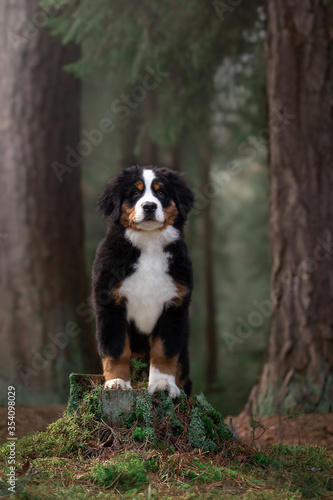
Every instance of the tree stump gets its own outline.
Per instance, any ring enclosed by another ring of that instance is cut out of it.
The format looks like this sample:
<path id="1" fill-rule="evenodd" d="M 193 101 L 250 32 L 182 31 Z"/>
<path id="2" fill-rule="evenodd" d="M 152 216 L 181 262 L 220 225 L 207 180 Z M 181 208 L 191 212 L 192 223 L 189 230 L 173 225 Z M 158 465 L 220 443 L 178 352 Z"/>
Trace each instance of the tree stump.
<path id="1" fill-rule="evenodd" d="M 116 440 L 112 436 L 113 447 L 135 445 L 135 443 L 144 443 L 144 445 L 182 452 L 195 448 L 208 452 L 217 453 L 224 446 L 231 443 L 235 438 L 220 414 L 209 404 L 202 393 L 189 398 L 182 389 L 180 395 L 176 400 L 171 399 L 166 391 L 159 391 L 151 396 L 145 388 L 130 390 L 121 390 L 103 389 L 104 377 L 100 375 L 80 374 L 70 374 L 70 395 L 67 410 L 68 416 L 83 422 L 82 416 L 86 415 L 95 422 L 100 421 L 103 430 L 103 421 L 112 428 L 112 435 L 117 435 Z"/>
<path id="2" fill-rule="evenodd" d="M 145 389 L 131 390 L 101 389 L 101 410 L 103 418 L 109 425 L 113 425 L 117 423 L 121 414 L 128 413 L 132 408 L 134 400 L 138 396 L 142 396 L 147 392 Z M 70 413 L 77 410 L 79 404 L 85 395 L 90 392 L 95 388 L 101 388 L 105 381 L 104 376 L 93 374 L 79 374 L 73 373 L 69 376 L 70 384 L 70 394 L 67 408 L 67 412 Z"/>

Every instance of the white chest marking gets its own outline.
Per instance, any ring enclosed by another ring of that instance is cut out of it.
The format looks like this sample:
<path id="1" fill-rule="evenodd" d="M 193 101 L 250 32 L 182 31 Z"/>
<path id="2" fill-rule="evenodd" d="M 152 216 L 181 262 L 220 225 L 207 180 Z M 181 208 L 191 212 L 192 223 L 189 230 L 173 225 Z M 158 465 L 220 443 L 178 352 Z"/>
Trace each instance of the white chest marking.
<path id="1" fill-rule="evenodd" d="M 134 320 L 136 325 L 141 332 L 145 334 L 151 334 L 154 327 L 166 304 L 175 296 L 177 291 L 174 283 L 168 272 L 168 260 L 169 254 L 163 251 L 166 245 L 179 238 L 179 232 L 174 227 L 170 226 L 163 231 L 146 232 L 127 229 L 125 234 L 132 244 L 141 249 L 141 254 L 137 263 L 135 272 L 130 276 L 124 280 L 119 290 L 119 294 L 127 298 L 127 314 L 128 320 Z"/>

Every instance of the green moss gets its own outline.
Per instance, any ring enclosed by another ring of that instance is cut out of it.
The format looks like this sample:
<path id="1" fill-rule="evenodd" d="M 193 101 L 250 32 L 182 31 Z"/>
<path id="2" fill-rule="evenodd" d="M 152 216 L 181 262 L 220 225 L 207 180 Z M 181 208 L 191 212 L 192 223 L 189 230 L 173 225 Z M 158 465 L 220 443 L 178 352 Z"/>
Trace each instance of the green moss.
<path id="1" fill-rule="evenodd" d="M 270 464 L 270 460 L 266 457 L 261 454 L 257 453 L 253 456 L 253 462 L 257 464 L 262 466 L 263 467 L 268 467 Z"/>
<path id="2" fill-rule="evenodd" d="M 263 491 L 251 491 L 247 492 L 243 497 L 242 495 L 242 500 L 302 500 L 302 497 L 300 493 L 291 493 L 287 491 L 283 491 L 281 492 L 273 490 L 269 491 L 267 489 Z"/>
<path id="3" fill-rule="evenodd" d="M 191 414 L 191 421 L 188 430 L 188 438 L 193 448 L 199 448 L 205 451 L 217 452 L 218 451 L 223 440 L 228 440 L 233 438 L 229 429 L 222 419 L 221 415 L 207 402 L 204 396 L 201 394 L 194 398 L 195 404 Z"/>
<path id="4" fill-rule="evenodd" d="M 116 428 L 133 429 L 131 440 L 142 442 L 165 449 L 176 450 L 180 442 L 184 447 L 189 446 L 211 452 L 218 452 L 224 441 L 233 439 L 232 434 L 219 413 L 208 403 L 203 394 L 198 395 L 193 398 L 188 398 L 182 390 L 180 396 L 175 400 L 171 399 L 166 392 L 162 391 L 152 396 L 145 390 L 142 395 L 138 395 L 133 398 L 133 404 L 130 411 L 121 415 Z M 70 380 L 70 397 L 67 410 L 68 415 L 77 413 L 82 400 L 86 401 L 89 413 L 93 413 L 97 421 L 102 418 L 101 397 L 102 385 L 96 386 L 97 381 L 96 376 L 85 376 L 71 373 Z M 134 378 L 138 377 L 141 371 L 146 368 L 146 364 L 134 359 Z"/>
<path id="5" fill-rule="evenodd" d="M 67 413 L 70 414 L 77 410 L 78 407 L 83 398 L 84 390 L 82 386 L 77 383 L 77 374 L 73 373 L 69 375 L 70 390 L 70 394 L 68 403 L 67 408 Z"/>
<path id="6" fill-rule="evenodd" d="M 207 463 L 204 463 L 198 459 L 196 459 L 191 462 L 191 466 L 190 470 L 185 467 L 183 472 L 187 478 L 200 484 L 204 484 L 218 482 L 223 480 L 227 481 L 227 480 L 231 481 L 237 478 L 238 472 L 225 467 L 220 467 L 213 465 L 207 465 Z"/>
<path id="7" fill-rule="evenodd" d="M 102 406 L 101 399 L 102 387 L 100 386 L 101 387 L 96 387 L 90 392 L 84 396 L 87 406 L 87 410 L 89 414 L 94 415 L 95 419 L 97 420 L 101 418 L 102 414 Z"/>
<path id="8" fill-rule="evenodd" d="M 223 442 L 234 439 L 220 414 L 205 400 L 203 395 L 188 399 L 182 390 L 178 400 L 172 400 L 164 391 L 152 396 L 147 393 L 143 396 L 137 396 L 134 400 L 131 412 L 122 415 L 117 427 L 133 428 L 132 439 L 149 444 L 173 451 L 182 445 L 186 450 L 189 445 L 193 448 L 203 449 L 203 451 L 218 452 Z"/>
<path id="9" fill-rule="evenodd" d="M 148 469 L 146 461 L 141 458 L 137 453 L 126 453 L 121 456 L 96 465 L 92 470 L 89 478 L 94 481 L 98 486 L 107 487 L 112 485 L 112 487 L 121 491 L 128 491 L 128 489 L 138 488 L 139 489 L 148 484 Z"/>
<path id="10" fill-rule="evenodd" d="M 135 408 L 134 413 L 137 420 L 138 425 L 141 426 L 143 432 L 148 440 L 152 443 L 156 443 L 156 437 L 154 427 L 154 419 L 152 411 L 152 402 L 151 397 L 148 393 L 145 397 L 138 396 L 135 401 Z"/>
<path id="11" fill-rule="evenodd" d="M 67 414 L 69 415 L 77 411 L 83 401 L 88 401 L 88 411 L 95 414 L 96 418 L 101 418 L 101 395 L 102 387 L 101 383 L 94 385 L 89 377 L 73 373 L 69 375 L 70 389 L 70 394 L 67 407 Z M 96 379 L 101 379 L 101 377 L 95 376 Z"/>
<path id="12" fill-rule="evenodd" d="M 87 450 L 89 442 L 96 436 L 98 425 L 96 422 L 96 412 L 98 413 L 98 403 L 100 397 L 96 390 L 86 396 L 78 407 L 76 412 L 69 414 L 65 413 L 62 418 L 47 426 L 46 430 L 22 437 L 16 441 L 16 456 L 17 464 L 24 462 L 29 458 L 40 457 L 59 457 L 80 456 L 83 451 Z M 8 454 L 8 448 L 5 442 L 0 448 L 0 453 L 5 459 Z"/>
<path id="13" fill-rule="evenodd" d="M 66 455 L 66 450 L 59 447 L 64 437 L 58 440 L 58 449 L 55 448 L 54 435 L 50 441 L 45 431 L 43 441 L 35 442 L 29 453 L 33 450 L 35 458 L 30 455 L 30 463 L 38 472 L 35 476 L 20 476 L 17 483 L 17 494 L 14 498 L 27 499 L 48 499 L 52 491 L 52 498 L 106 498 L 154 498 L 164 499 L 179 497 L 187 499 L 203 498 L 207 499 L 220 498 L 227 500 L 234 498 L 242 498 L 246 500 L 298 500 L 302 498 L 331 497 L 329 480 L 333 463 L 332 457 L 326 450 L 312 446 L 298 446 L 276 445 L 267 453 L 266 461 L 261 454 L 251 454 L 246 463 L 241 466 L 235 461 L 221 462 L 221 455 L 214 456 L 195 452 L 187 453 L 160 453 L 156 449 L 148 450 L 141 445 L 137 451 L 130 452 L 105 450 L 106 455 L 95 458 L 83 458 L 77 449 Z M 62 434 L 66 431 L 58 422 L 50 426 L 52 435 L 56 432 Z M 0 488 L 0 496 L 6 493 L 4 483 Z M 52 455 L 52 451 L 58 453 L 64 453 L 64 457 Z M 60 419 L 63 425 L 68 417 Z M 92 434 L 90 438 L 96 442 L 96 438 Z M 47 442 L 52 448 L 46 450 Z M 18 441 L 22 447 L 24 439 Z"/>
<path id="14" fill-rule="evenodd" d="M 300 492 L 304 498 L 319 498 L 333 490 L 332 470 L 333 462 L 332 457 L 326 449 L 310 445 L 295 446 L 278 444 L 273 446 L 270 452 L 273 473 L 275 472 L 276 481 L 283 481 L 287 474 L 290 481 L 290 490 Z"/>
<path id="15" fill-rule="evenodd" d="M 54 498 L 112 498 L 165 498 L 179 496 L 188 500 L 196 498 L 230 498 L 230 488 L 246 500 L 296 500 L 329 496 L 333 486 L 331 482 L 332 457 L 325 449 L 312 446 L 275 445 L 263 455 L 255 449 L 246 448 L 233 438 L 221 416 L 206 400 L 202 394 L 188 399 L 182 391 L 180 398 L 173 400 L 164 392 L 152 396 L 143 391 L 134 400 L 131 411 L 123 415 L 121 421 L 111 430 L 101 422 L 101 386 L 91 385 L 82 389 L 81 396 L 74 403 L 71 410 L 56 422 L 48 426 L 47 430 L 16 440 L 16 459 L 18 471 L 28 459 L 28 466 L 34 468 L 38 473 L 18 477 L 16 498 L 49 499 L 51 491 Z M 98 448 L 98 430 L 102 441 L 112 441 L 111 448 Z M 0 449 L 6 471 L 8 448 L 5 443 Z M 0 486 L 0 497 L 7 491 L 4 481 Z M 91 450 L 98 451 L 98 460 L 95 456 Z M 240 454 L 242 461 L 236 460 Z M 254 422 L 254 428 L 260 425 Z"/>
<path id="16" fill-rule="evenodd" d="M 193 408 L 191 415 L 191 421 L 188 430 L 188 438 L 190 443 L 193 448 L 204 448 L 205 446 L 206 435 L 205 434 L 205 429 L 202 421 L 200 412 L 198 408 Z"/>

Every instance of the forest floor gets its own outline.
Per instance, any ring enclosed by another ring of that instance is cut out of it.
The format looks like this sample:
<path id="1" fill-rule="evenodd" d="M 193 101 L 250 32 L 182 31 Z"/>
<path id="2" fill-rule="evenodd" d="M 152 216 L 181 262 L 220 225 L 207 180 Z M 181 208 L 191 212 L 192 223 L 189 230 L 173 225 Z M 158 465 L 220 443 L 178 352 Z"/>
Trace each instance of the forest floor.
<path id="1" fill-rule="evenodd" d="M 7 446 L 7 407 L 0 407 L 0 485 L 0 497 L 8 498 L 9 459 L 14 453 L 15 465 L 14 494 L 10 496 L 14 500 L 61 498 L 71 500 L 103 499 L 170 500 L 175 498 L 213 500 L 220 498 L 226 500 L 301 500 L 307 498 L 333 498 L 333 414 L 315 414 L 284 417 L 264 417 L 252 422 L 252 430 L 247 416 L 226 417 L 225 424 L 219 415 L 201 395 L 189 400 L 181 397 L 177 405 L 162 392 L 150 399 L 139 395 L 135 400 L 135 406 L 118 427 L 110 427 L 99 417 L 101 395 L 97 387 L 80 399 L 79 405 L 64 414 L 65 406 L 20 406 L 16 408 L 16 438 L 14 452 Z M 240 440 L 233 440 L 227 425 L 229 418 Z"/>
<path id="2" fill-rule="evenodd" d="M 279 416 L 262 417 L 258 418 L 266 430 L 260 429 L 256 430 L 255 439 L 253 443 L 261 447 L 267 445 L 271 445 L 276 443 L 293 444 L 311 444 L 324 447 L 333 452 L 333 413 L 325 414 L 313 413 L 286 420 Z M 16 409 L 16 437 L 20 437 L 29 433 L 45 430 L 47 425 L 57 420 L 62 414 L 66 407 L 65 405 L 57 405 L 53 406 L 18 406 Z M 249 417 L 242 415 L 238 416 L 232 416 L 232 422 L 237 433 L 244 441 L 250 444 L 253 439 L 249 423 Z M 7 437 L 7 407 L 0 406 L 0 443 L 6 441 Z M 230 417 L 226 417 L 227 424 Z"/>

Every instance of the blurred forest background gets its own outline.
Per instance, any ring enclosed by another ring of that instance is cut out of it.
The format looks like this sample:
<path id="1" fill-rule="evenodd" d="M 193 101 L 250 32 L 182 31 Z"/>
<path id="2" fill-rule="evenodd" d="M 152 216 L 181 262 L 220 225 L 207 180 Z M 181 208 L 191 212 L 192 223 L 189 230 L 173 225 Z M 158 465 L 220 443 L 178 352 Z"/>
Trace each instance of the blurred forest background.
<path id="1" fill-rule="evenodd" d="M 183 171 L 198 200 L 187 224 L 186 237 L 194 268 L 195 285 L 191 309 L 191 372 L 195 393 L 202 391 L 217 409 L 226 414 L 241 412 L 262 372 L 267 350 L 272 313 L 270 298 L 282 270 L 301 280 L 296 267 L 311 255 L 332 222 L 332 209 L 328 208 L 332 187 L 332 147 L 332 117 L 328 114 L 332 101 L 332 33 L 328 19 L 333 19 L 330 2 L 294 3 L 233 0 L 144 2 L 44 0 L 39 4 L 33 0 L 4 1 L 1 7 L 1 32 L 7 32 L 0 43 L 1 77 L 1 184 L 3 188 L 0 219 L 1 255 L 1 393 L 5 401 L 7 384 L 17 386 L 19 404 L 49 404 L 67 400 L 69 372 L 101 372 L 94 341 L 94 325 L 89 304 L 90 272 L 96 248 L 105 233 L 106 226 L 95 210 L 96 200 L 104 185 L 118 170 L 135 163 L 159 165 Z M 298 304 L 288 300 L 289 310 L 280 312 L 286 324 L 277 326 L 277 335 L 285 343 L 274 350 L 283 353 L 277 364 L 285 366 L 283 374 L 272 379 L 278 387 L 289 384 L 294 375 L 303 389 L 288 405 L 298 408 L 310 400 L 309 407 L 331 412 L 333 397 L 327 388 L 332 377 L 332 303 L 332 263 L 326 260 L 319 271 L 301 270 L 308 275 L 302 284 L 317 280 L 311 289 L 288 288 L 310 312 L 311 321 L 300 319 Z M 265 388 L 269 403 L 255 409 L 264 412 L 285 410 Z M 315 315 L 308 300 L 319 303 L 318 288 L 325 294 L 325 312 Z M 278 266 L 270 250 L 269 186 L 271 181 L 271 239 L 281 261 Z M 300 213 L 297 207 L 310 201 L 310 191 L 315 209 L 310 217 Z M 297 366 L 300 352 L 309 348 L 311 362 Z M 319 142 L 313 131 L 318 129 L 326 150 L 311 146 Z M 321 179 L 315 189 L 301 190 L 317 177 Z M 294 150 L 299 151 L 299 165 L 291 153 L 291 137 Z M 307 53 L 308 36 L 314 45 L 313 54 Z M 271 148 L 271 173 L 269 178 L 268 144 Z M 324 74 L 320 89 L 313 82 Z M 280 33 L 287 33 L 280 44 L 275 41 Z M 317 366 L 311 374 L 307 369 L 312 362 Z M 309 341 L 308 328 L 317 339 Z M 278 189 L 279 171 L 284 177 Z M 321 381 L 312 374 L 321 372 Z M 300 344 L 303 335 L 306 349 Z"/>

